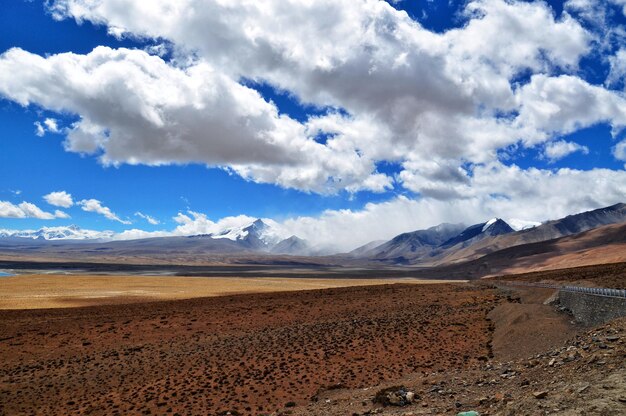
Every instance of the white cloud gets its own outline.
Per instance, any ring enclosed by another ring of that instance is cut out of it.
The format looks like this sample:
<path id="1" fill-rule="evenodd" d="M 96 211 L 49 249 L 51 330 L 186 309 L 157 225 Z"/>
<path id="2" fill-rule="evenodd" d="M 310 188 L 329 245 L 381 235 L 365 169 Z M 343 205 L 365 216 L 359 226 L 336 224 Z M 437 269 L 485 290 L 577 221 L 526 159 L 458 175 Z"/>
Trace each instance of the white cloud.
<path id="1" fill-rule="evenodd" d="M 54 206 L 62 207 L 64 208 L 68 208 L 74 205 L 74 202 L 71 195 L 65 191 L 55 191 L 57 192 L 52 192 L 48 194 L 43 197 L 46 201 L 48 203 Z"/>
<path id="2" fill-rule="evenodd" d="M 267 102 L 256 92 L 218 73 L 207 64 L 201 63 L 182 69 L 169 66 L 161 58 L 148 55 L 145 51 L 99 47 L 87 55 L 61 54 L 43 58 L 18 49 L 9 50 L 0 59 L 0 91 L 23 105 L 33 102 L 56 111 L 68 111 L 81 114 L 82 118 L 68 130 L 65 146 L 67 150 L 83 153 L 101 153 L 103 163 L 159 164 L 197 162 L 217 166 L 227 166 L 253 180 L 320 192 L 347 187 L 358 189 L 362 183 L 371 183 L 377 192 L 390 182 L 368 179 L 382 176 L 375 173 L 373 160 L 362 156 L 353 148 L 340 148 L 318 143 L 308 134 L 306 125 L 279 114 L 275 106 Z M 25 64 L 29 65 L 30 71 L 9 77 L 5 69 L 16 70 Z M 55 73 L 60 82 L 47 83 L 50 73 Z M 27 92 L 18 86 L 32 85 Z"/>
<path id="3" fill-rule="evenodd" d="M 38 121 L 37 120 L 34 124 L 36 128 L 35 134 L 39 137 L 43 137 L 45 134 L 45 129 L 42 124 Z"/>
<path id="4" fill-rule="evenodd" d="M 132 240 L 150 238 L 166 237 L 170 237 L 174 235 L 171 231 L 147 231 L 139 229 L 131 229 L 129 230 L 125 230 L 119 233 L 112 234 L 114 235 L 106 237 L 113 240 Z"/>
<path id="5" fill-rule="evenodd" d="M 66 135 L 65 147 L 68 151 L 97 155 L 103 164 L 143 164 L 152 165 L 197 163 L 220 167 L 249 180 L 319 193 L 367 190 L 382 192 L 398 185 L 420 194 L 419 200 L 400 198 L 381 204 L 369 204 L 361 211 L 328 211 L 318 218 L 306 217 L 281 221 L 285 229 L 320 245 L 331 244 L 344 248 L 444 221 L 477 221 L 496 216 L 532 222 L 617 202 L 624 196 L 624 172 L 599 169 L 589 171 L 524 169 L 501 164 L 498 154 L 528 146 L 543 150 L 551 161 L 576 151 L 589 152 L 585 147 L 564 141 L 561 136 L 598 123 L 610 123 L 615 137 L 626 124 L 626 99 L 622 93 L 585 81 L 578 67 L 581 58 L 591 54 L 613 34 L 599 33 L 605 13 L 588 0 L 570 0 L 558 19 L 545 1 L 475 0 L 464 3 L 462 26 L 442 33 L 431 32 L 382 0 L 263 1 L 173 0 L 136 1 L 130 0 L 56 0 L 48 3 L 55 17 L 103 25 L 113 34 L 164 42 L 174 60 L 164 61 L 161 47 L 138 50 L 99 47 L 86 55 L 67 53 L 43 57 L 15 48 L 0 55 L 0 94 L 22 105 L 36 104 L 50 111 L 79 115 L 78 121 L 67 129 L 40 123 L 41 133 L 54 129 Z M 302 122 L 291 118 L 242 82 L 242 78 L 269 85 L 303 103 L 327 110 Z M 176 230 L 155 232 L 179 235 L 213 232 L 223 225 L 198 212 L 179 213 Z M 621 51 L 610 57 L 609 87 L 623 78 Z M 377 171 L 376 165 L 384 160 L 402 167 L 396 178 Z M 97 201 L 90 206 L 112 220 L 125 222 Z M 616 158 L 624 156 L 623 142 L 613 148 Z M 221 220 L 234 223 L 250 220 L 244 216 Z M 128 230 L 127 236 L 141 235 L 142 230 Z M 315 141 L 320 135 L 329 137 L 325 144 Z M 581 16 L 585 27 L 572 16 Z"/>
<path id="6" fill-rule="evenodd" d="M 71 218 L 68 214 L 60 210 L 55 210 L 54 215 L 56 218 L 67 219 Z"/>
<path id="7" fill-rule="evenodd" d="M 588 147 L 573 142 L 569 142 L 564 140 L 558 140 L 560 141 L 551 142 L 547 144 L 544 150 L 544 155 L 551 163 L 555 162 L 571 154 L 576 152 L 580 152 L 586 155 L 589 153 Z"/>
<path id="8" fill-rule="evenodd" d="M 559 115 L 563 130 L 535 114 L 537 97 L 518 87 L 516 76 L 526 71 L 545 74 L 543 87 L 557 83 L 549 76 L 556 68 L 575 72 L 579 59 L 588 52 L 592 38 L 567 12 L 557 21 L 545 3 L 496 0 L 469 1 L 464 12 L 468 22 L 462 27 L 441 34 L 430 32 L 382 0 L 253 3 L 188 0 L 155 2 L 58 0 L 49 4 L 55 16 L 103 24 L 117 35 L 167 39 L 175 54 L 174 66 L 143 51 L 115 50 L 101 47 L 86 55 L 61 54 L 43 58 L 15 48 L 0 57 L 0 93 L 22 104 L 36 103 L 51 110 L 75 112 L 82 117 L 67 133 L 66 150 L 99 154 L 103 163 L 159 164 L 196 162 L 228 169 L 250 180 L 316 192 L 373 190 L 379 193 L 394 186 L 393 179 L 376 171 L 377 161 L 417 164 L 433 161 L 459 168 L 466 162 L 483 163 L 495 161 L 498 150 L 522 140 L 533 146 L 549 140 L 551 135 L 597 119 L 619 124 L 620 111 L 593 108 L 589 116 L 573 110 Z M 275 105 L 238 81 L 243 78 L 266 82 L 304 102 L 347 109 L 348 114 L 332 111 L 301 123 L 279 113 Z M 556 91 L 546 91 L 543 107 L 564 106 Z M 621 101 L 600 87 L 587 94 L 621 105 Z M 320 133 L 333 136 L 325 145 L 314 141 Z M 496 115 L 521 111 L 520 117 L 513 120 Z"/>
<path id="9" fill-rule="evenodd" d="M 624 140 L 623 140 L 613 147 L 613 154 L 615 158 L 622 161 L 626 161 L 626 139 Z"/>
<path id="10" fill-rule="evenodd" d="M 156 225 L 160 224 L 160 221 L 149 215 L 144 214 L 141 212 L 136 212 L 134 215 L 146 220 L 149 223 L 153 225 Z"/>
<path id="11" fill-rule="evenodd" d="M 92 199 L 77 201 L 77 205 L 81 206 L 82 210 L 88 212 L 93 212 L 102 215 L 106 218 L 110 220 L 119 222 L 127 225 L 132 223 L 126 220 L 121 219 L 119 216 L 112 212 L 110 208 L 103 206 L 99 200 Z"/>
<path id="12" fill-rule="evenodd" d="M 52 118 L 46 118 L 43 123 L 37 121 L 33 124 L 36 126 L 36 130 L 35 134 L 40 137 L 44 136 L 46 132 L 57 133 L 63 132 L 59 129 L 57 120 Z"/>
<path id="13" fill-rule="evenodd" d="M 34 204 L 25 201 L 16 205 L 8 201 L 0 201 L 0 218 L 33 218 L 47 220 L 51 220 L 57 218 L 70 218 L 67 214 L 57 209 L 54 214 L 42 210 Z"/>
<path id="14" fill-rule="evenodd" d="M 610 72 L 607 78 L 607 82 L 609 85 L 616 84 L 621 81 L 623 82 L 626 78 L 626 48 L 620 48 L 613 56 L 609 57 L 610 68 Z"/>
<path id="15" fill-rule="evenodd" d="M 579 129 L 601 122 L 607 122 L 612 125 L 615 134 L 626 126 L 626 100 L 623 95 L 588 83 L 574 76 L 564 75 L 557 77 L 548 77 L 544 75 L 535 75 L 528 84 L 519 89 L 516 98 L 520 105 L 520 113 L 514 123 L 523 135 L 524 141 L 530 145 L 542 142 L 555 135 L 574 132 Z"/>

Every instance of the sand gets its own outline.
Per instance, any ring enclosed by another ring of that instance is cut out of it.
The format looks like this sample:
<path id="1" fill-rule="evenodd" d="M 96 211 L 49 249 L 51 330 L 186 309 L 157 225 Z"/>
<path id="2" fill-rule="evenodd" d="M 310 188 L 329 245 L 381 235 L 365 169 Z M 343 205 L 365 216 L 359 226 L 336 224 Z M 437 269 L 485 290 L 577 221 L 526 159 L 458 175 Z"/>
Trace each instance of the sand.
<path id="1" fill-rule="evenodd" d="M 266 278 L 207 277 L 141 276 L 63 275 L 45 274 L 47 275 L 22 275 L 0 278 L 0 309 L 34 309 L 76 307 L 98 305 L 132 303 L 149 301 L 187 299 L 249 293 L 258 293 L 279 292 L 403 283 L 415 284 L 432 283 L 443 283 L 448 281 L 441 281 L 410 279 L 362 279 Z"/>

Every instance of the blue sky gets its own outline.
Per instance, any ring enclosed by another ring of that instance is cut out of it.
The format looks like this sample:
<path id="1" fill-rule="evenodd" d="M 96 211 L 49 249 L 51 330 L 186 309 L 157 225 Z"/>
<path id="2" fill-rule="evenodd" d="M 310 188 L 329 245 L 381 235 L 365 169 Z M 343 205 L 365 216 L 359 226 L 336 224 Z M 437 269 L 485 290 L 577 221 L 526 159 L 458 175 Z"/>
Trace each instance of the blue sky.
<path id="1" fill-rule="evenodd" d="M 282 10 L 269 1 L 264 15 L 234 5 L 227 11 L 210 0 L 165 1 L 142 6 L 128 0 L 126 16 L 103 0 L 86 4 L 83 0 L 17 1 L 3 3 L 0 23 L 0 229 L 29 229 L 76 224 L 85 229 L 144 232 L 176 233 L 181 224 L 199 232 L 235 216 L 272 218 L 284 229 L 322 244 L 336 242 L 343 248 L 441 222 L 477 222 L 497 215 L 509 220 L 538 221 L 626 200 L 624 166 L 626 155 L 624 78 L 626 61 L 623 36 L 626 20 L 623 0 L 598 3 L 579 0 L 540 2 L 481 0 L 466 2 L 408 1 L 385 3 L 369 0 L 346 2 L 319 1 L 312 9 L 296 3 Z M 43 196 L 62 191 L 71 195 L 71 206 L 52 205 Z M 197 3 L 197 15 L 178 13 L 176 8 Z M 506 21 L 524 14 L 521 33 Z M 87 210 L 86 200 L 98 200 L 98 209 Z M 149 224 L 138 212 L 159 220 Z M 33 203 L 41 212 L 23 207 Z"/>

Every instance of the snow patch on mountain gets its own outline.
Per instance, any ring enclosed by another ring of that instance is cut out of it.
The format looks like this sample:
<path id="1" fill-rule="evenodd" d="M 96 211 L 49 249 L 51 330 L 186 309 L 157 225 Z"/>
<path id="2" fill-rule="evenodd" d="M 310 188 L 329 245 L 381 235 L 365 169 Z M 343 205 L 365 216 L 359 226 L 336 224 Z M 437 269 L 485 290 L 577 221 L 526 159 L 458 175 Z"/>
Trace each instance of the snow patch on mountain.
<path id="1" fill-rule="evenodd" d="M 207 235 L 210 237 L 216 239 L 229 239 L 233 241 L 245 241 L 253 238 L 259 240 L 269 246 L 273 246 L 288 237 L 288 236 L 279 224 L 272 220 L 264 219 L 258 219 L 253 222 L 230 228 L 226 228 L 220 231 Z"/>
<path id="2" fill-rule="evenodd" d="M 518 231 L 533 228 L 538 226 L 541 225 L 541 222 L 525 220 L 517 219 L 513 218 L 506 221 L 515 231 Z"/>
<path id="3" fill-rule="evenodd" d="M 492 225 L 498 221 L 498 218 L 494 218 L 492 219 L 491 219 L 485 223 L 482 229 L 482 232 L 484 232 Z"/>

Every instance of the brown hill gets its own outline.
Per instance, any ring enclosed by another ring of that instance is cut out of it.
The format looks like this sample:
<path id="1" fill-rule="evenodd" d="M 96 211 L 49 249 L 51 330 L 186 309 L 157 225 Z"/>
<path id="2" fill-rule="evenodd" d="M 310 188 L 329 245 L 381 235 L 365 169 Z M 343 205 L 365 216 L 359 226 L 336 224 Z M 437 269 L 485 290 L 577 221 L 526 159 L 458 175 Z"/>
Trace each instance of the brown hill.
<path id="1" fill-rule="evenodd" d="M 611 224 L 623 224 L 626 219 L 626 204 L 621 203 L 612 206 L 565 217 L 561 219 L 547 222 L 537 227 L 513 233 L 499 235 L 479 241 L 469 246 L 446 251 L 430 264 L 434 266 L 457 263 L 473 260 L 507 248 L 534 243 L 546 242 L 558 238 L 576 234 Z M 597 243 L 602 243 L 600 238 Z M 580 249 L 585 248 L 581 245 Z M 594 246 L 603 244 L 594 244 Z"/>

